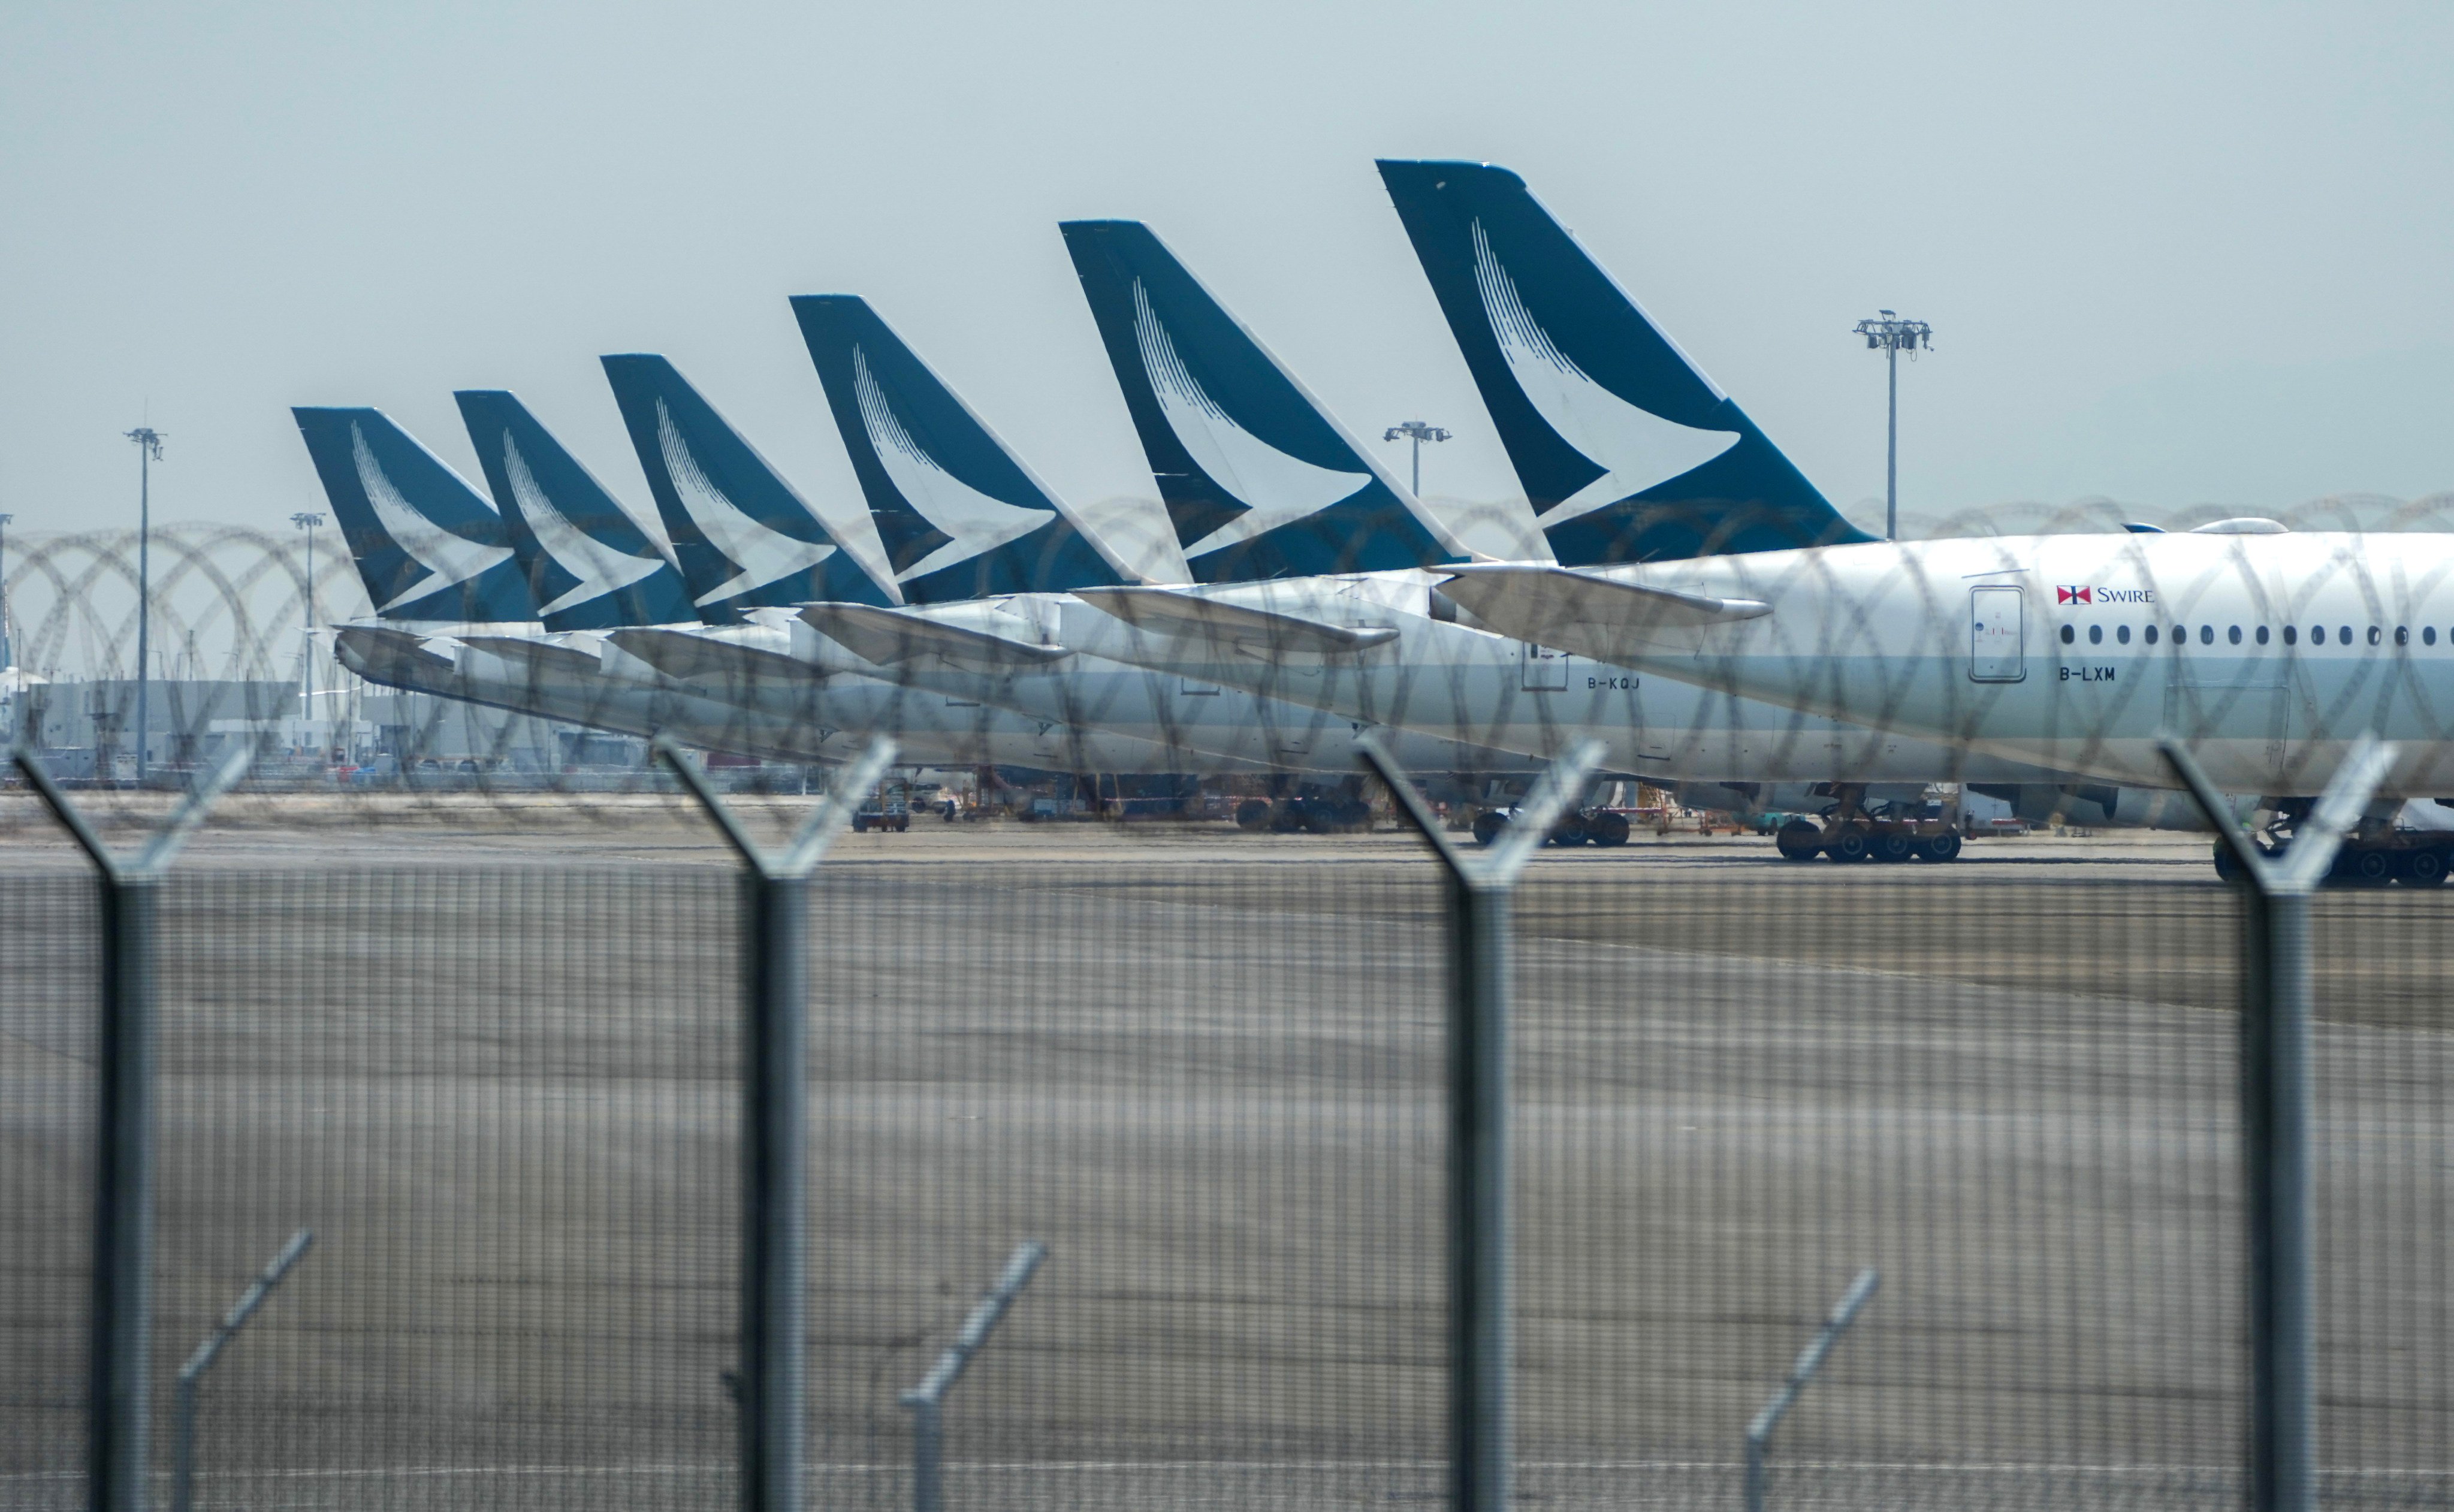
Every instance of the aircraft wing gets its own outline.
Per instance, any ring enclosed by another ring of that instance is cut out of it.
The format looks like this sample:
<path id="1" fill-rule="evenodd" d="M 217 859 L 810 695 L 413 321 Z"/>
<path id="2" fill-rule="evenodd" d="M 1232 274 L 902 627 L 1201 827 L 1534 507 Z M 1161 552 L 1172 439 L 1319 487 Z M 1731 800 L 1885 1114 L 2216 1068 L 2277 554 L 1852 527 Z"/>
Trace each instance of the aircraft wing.
<path id="1" fill-rule="evenodd" d="M 1457 575 L 1440 585 L 1440 592 L 1496 633 L 1606 661 L 1637 645 L 1689 642 L 1701 631 L 1768 615 L 1772 607 L 1759 600 L 1718 597 L 1598 576 L 1550 565 L 1491 563 L 1449 569 Z"/>
<path id="2" fill-rule="evenodd" d="M 1073 655 L 1067 647 L 1022 640 L 895 609 L 846 603 L 820 603 L 802 606 L 798 615 L 813 628 L 868 661 L 887 665 L 934 655 L 960 667 L 992 671 L 1047 664 Z"/>
<path id="3" fill-rule="evenodd" d="M 1141 631 L 1165 637 L 1208 640 L 1271 653 L 1353 654 L 1395 639 L 1399 633 L 1394 628 L 1343 626 L 1160 588 L 1112 587 L 1076 589 L 1075 596 Z"/>

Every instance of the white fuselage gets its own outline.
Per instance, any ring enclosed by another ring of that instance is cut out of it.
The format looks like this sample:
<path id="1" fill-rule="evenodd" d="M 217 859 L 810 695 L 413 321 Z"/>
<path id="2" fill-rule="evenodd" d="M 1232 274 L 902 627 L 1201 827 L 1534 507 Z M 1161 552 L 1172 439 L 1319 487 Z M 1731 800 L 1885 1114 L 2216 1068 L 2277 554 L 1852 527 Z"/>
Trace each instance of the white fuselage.
<path id="1" fill-rule="evenodd" d="M 2318 792 L 2355 738 L 2371 732 L 2399 745 L 2384 792 L 2404 796 L 2454 793 L 2454 537 L 2439 534 L 2191 534 L 1982 538 L 1821 548 L 1598 571 L 1585 575 L 1769 610 L 1682 629 L 1677 610 L 1628 621 L 1539 625 L 1555 645 L 1711 691 L 2118 784 L 2179 785 L 2158 746 L 2167 735 L 2184 742 L 2222 788 L 2284 797 Z M 1543 619 L 1538 583 L 1513 622 L 1527 629 Z"/>
<path id="2" fill-rule="evenodd" d="M 2065 778 L 2036 764 L 1723 692 L 1434 616 L 1433 587 L 1445 575 L 1436 570 L 1284 580 L 1181 591 L 1320 624 L 1396 631 L 1394 638 L 1356 652 L 1308 652 L 1272 643 L 1266 634 L 1169 635 L 1139 629 L 1077 600 L 1064 606 L 1059 639 L 1080 651 L 1335 714 L 1363 726 L 1503 751 L 1545 762 L 1580 738 L 1602 740 L 1604 768 L 1658 780 L 1726 783 L 1960 781 L 2052 784 Z"/>

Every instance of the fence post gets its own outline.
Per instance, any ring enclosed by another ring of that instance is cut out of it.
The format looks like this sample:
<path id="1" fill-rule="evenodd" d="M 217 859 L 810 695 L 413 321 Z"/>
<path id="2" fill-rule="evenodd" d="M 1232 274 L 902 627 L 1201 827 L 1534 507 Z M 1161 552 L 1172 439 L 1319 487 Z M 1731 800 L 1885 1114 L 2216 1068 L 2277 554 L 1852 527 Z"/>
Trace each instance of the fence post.
<path id="1" fill-rule="evenodd" d="M 174 1409 L 174 1441 L 171 1512 L 191 1512 L 195 1418 L 198 1393 L 203 1374 L 312 1243 L 312 1231 L 301 1228 L 249 1286 L 213 1332 L 204 1340 L 180 1370 L 176 1381 Z"/>
<path id="2" fill-rule="evenodd" d="M 942 1410 L 944 1398 L 1049 1253 L 1042 1241 L 1029 1240 L 1016 1247 L 996 1280 L 971 1312 L 955 1339 L 920 1384 L 899 1396 L 900 1404 L 914 1412 L 914 1512 L 942 1512 Z"/>
<path id="3" fill-rule="evenodd" d="M 1744 1512 L 1763 1512 L 1767 1492 L 1766 1452 L 1772 1432 L 1818 1373 L 1829 1352 L 1880 1284 L 1880 1270 L 1871 1266 L 1862 1270 L 1797 1360 L 1788 1378 L 1753 1420 L 1745 1432 L 1742 1495 Z"/>
<path id="4" fill-rule="evenodd" d="M 89 1505 L 96 1512 L 138 1512 L 144 1505 L 148 1454 L 155 965 L 154 943 L 159 881 L 189 834 L 251 763 L 252 749 L 241 744 L 196 788 L 132 860 L 113 856 L 28 748 L 17 747 L 13 758 L 28 781 L 95 865 L 99 886 L 100 997 L 96 1041 L 97 1119 L 89 1326 Z"/>
<path id="5" fill-rule="evenodd" d="M 2312 1001 L 2309 901 L 2394 758 L 2395 748 L 2364 736 L 2352 749 L 2283 854 L 2271 857 L 2243 831 L 2200 766 L 2180 742 L 2168 739 L 2160 746 L 2239 863 L 2244 885 L 2244 947 L 2240 1031 L 2240 1112 L 2247 1229 L 2251 1397 L 2249 1503 L 2254 1512 L 2312 1512 L 2316 1504 L 2314 1326 L 2308 1139 Z"/>
<path id="6" fill-rule="evenodd" d="M 653 748 L 696 797 L 744 861 L 744 1027 L 743 1232 L 740 1317 L 741 1497 L 749 1512 L 801 1512 L 800 1469 L 806 1394 L 807 1182 L 806 1038 L 809 878 L 822 856 L 892 758 L 895 743 L 882 736 L 872 741 L 779 857 L 763 850 L 672 741 L 660 736 Z"/>
<path id="7" fill-rule="evenodd" d="M 1445 871 L 1450 949 L 1450 1005 L 1448 1032 L 1448 1240 L 1451 1502 L 1454 1512 L 1508 1512 L 1513 1447 L 1510 1415 L 1511 1240 L 1509 1221 L 1509 1044 L 1511 904 L 1516 879 L 1603 756 L 1599 741 L 1579 740 L 1557 759 L 1490 851 L 1473 858 L 1461 854 L 1416 792 L 1411 779 L 1373 736 L 1358 743 L 1363 758 L 1384 782 L 1398 809 L 1432 846 Z"/>

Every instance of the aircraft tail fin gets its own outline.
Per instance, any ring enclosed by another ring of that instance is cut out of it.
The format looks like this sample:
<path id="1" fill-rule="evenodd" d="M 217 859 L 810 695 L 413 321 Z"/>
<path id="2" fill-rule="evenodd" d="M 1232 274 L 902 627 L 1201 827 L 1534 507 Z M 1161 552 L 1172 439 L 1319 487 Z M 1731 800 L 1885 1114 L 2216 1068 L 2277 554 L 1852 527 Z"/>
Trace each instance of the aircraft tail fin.
<path id="1" fill-rule="evenodd" d="M 633 517 L 512 393 L 500 391 L 460 391 L 454 395 L 546 629 L 556 632 L 675 623 L 697 618 L 678 570 Z"/>
<path id="2" fill-rule="evenodd" d="M 1866 540 L 1585 251 L 1511 171 L 1474 162 L 1382 160 L 1378 170 L 1558 561 L 1586 566 Z"/>
<path id="3" fill-rule="evenodd" d="M 292 411 L 379 618 L 457 622 L 518 622 L 537 618 L 536 603 L 516 563 L 505 522 L 461 475 L 374 408 L 296 407 Z"/>
<path id="4" fill-rule="evenodd" d="M 924 364 L 861 297 L 846 294 L 795 296 L 792 305 L 906 602 L 925 605 L 1018 592 L 1054 592 L 1119 584 L 1131 576 L 971 409 Z"/>
<path id="5" fill-rule="evenodd" d="M 634 354 L 605 355 L 603 363 L 695 608 L 708 619 L 731 622 L 750 609 L 831 600 L 876 604 L 892 601 L 799 495 L 661 355 Z"/>
<path id="6" fill-rule="evenodd" d="M 1065 222 L 1060 228 L 1193 576 L 1205 583 L 1432 566 L 1464 555 L 1454 539 L 1207 291 L 1145 225 L 1132 220 Z"/>

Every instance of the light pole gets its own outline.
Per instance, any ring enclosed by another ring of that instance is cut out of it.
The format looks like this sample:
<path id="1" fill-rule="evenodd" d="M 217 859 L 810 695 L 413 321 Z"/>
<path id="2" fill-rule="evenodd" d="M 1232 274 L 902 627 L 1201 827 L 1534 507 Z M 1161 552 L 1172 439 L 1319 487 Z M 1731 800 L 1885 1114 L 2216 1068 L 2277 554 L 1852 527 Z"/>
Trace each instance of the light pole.
<path id="1" fill-rule="evenodd" d="M 139 788 L 147 781 L 150 725 L 149 687 L 150 576 L 150 461 L 161 457 L 164 435 L 149 427 L 142 426 L 125 434 L 137 445 L 140 455 L 139 605 L 137 661 L 137 732 L 135 776 Z"/>
<path id="2" fill-rule="evenodd" d="M 305 645 L 302 659 L 302 733 L 312 724 L 314 715 L 312 663 L 313 640 L 313 531 L 326 522 L 326 514 L 314 512 L 298 512 L 290 516 L 292 523 L 306 532 Z"/>
<path id="3" fill-rule="evenodd" d="M 1886 540 L 1897 539 L 1897 472 L 1898 357 L 1903 349 L 1913 353 L 1921 346 L 1931 350 L 1931 330 L 1926 322 L 1900 318 L 1891 310 L 1881 310 L 1878 318 L 1860 321 L 1854 332 L 1865 337 L 1868 350 L 1881 350 L 1886 354 L 1889 396 L 1887 430 Z"/>
<path id="4" fill-rule="evenodd" d="M 1426 442 L 1441 442 L 1451 438 L 1452 433 L 1418 420 L 1411 420 L 1390 428 L 1384 433 L 1384 441 L 1406 439 L 1412 442 L 1412 491 L 1417 497 L 1420 497 L 1420 448 Z"/>
<path id="5" fill-rule="evenodd" d="M 5 529 L 13 519 L 13 514 L 0 513 L 0 671 L 14 665 L 8 629 L 6 563 L 5 558 Z"/>

